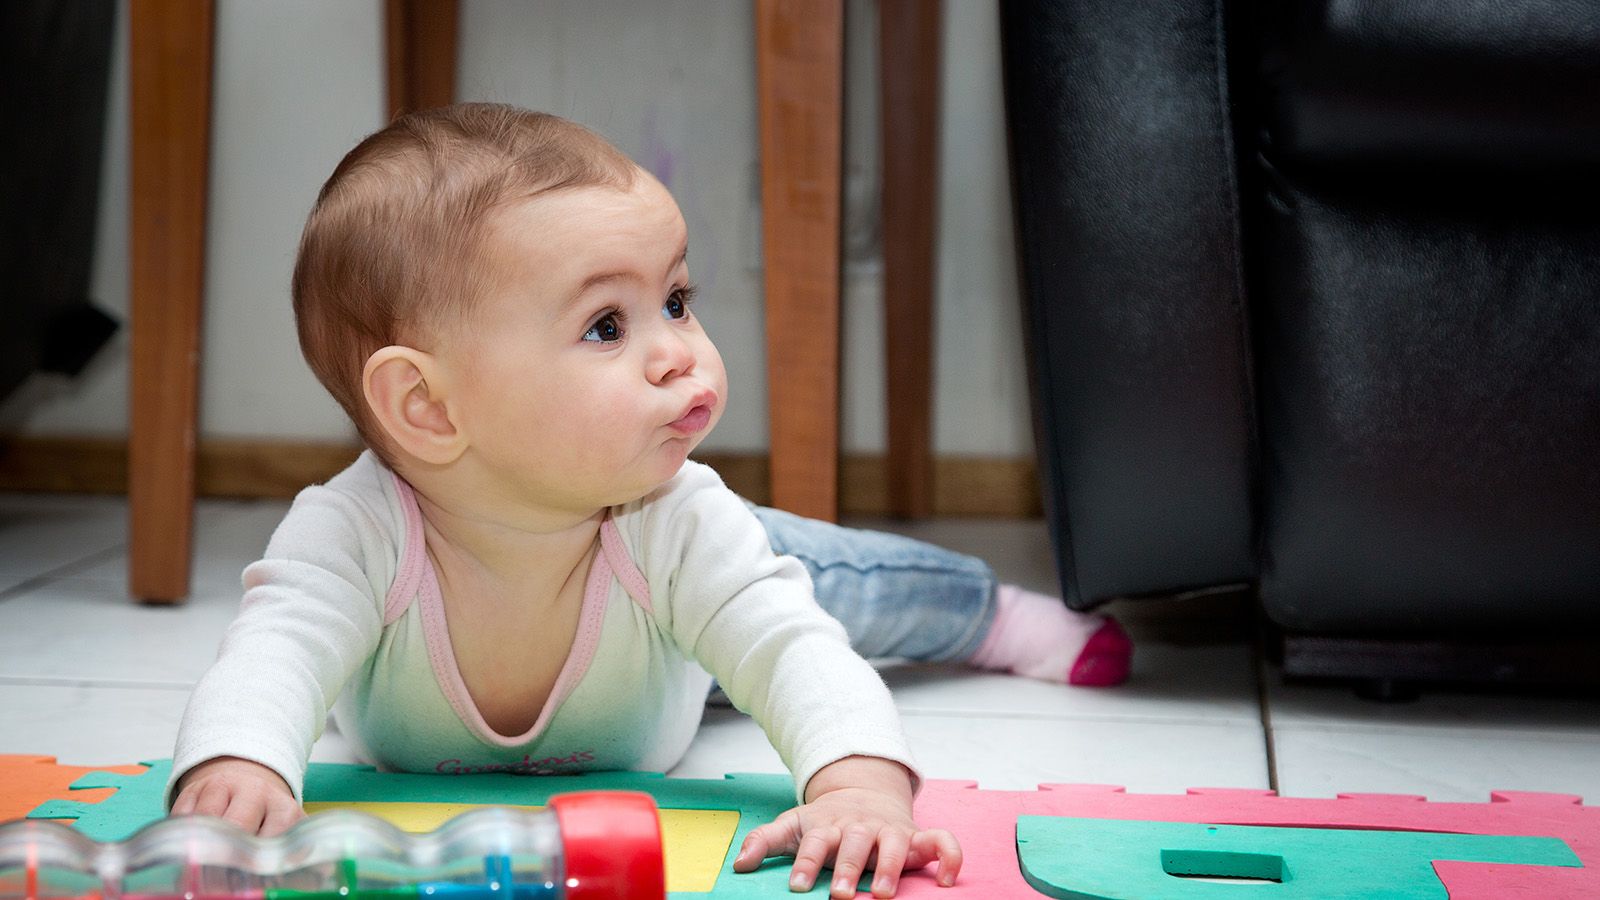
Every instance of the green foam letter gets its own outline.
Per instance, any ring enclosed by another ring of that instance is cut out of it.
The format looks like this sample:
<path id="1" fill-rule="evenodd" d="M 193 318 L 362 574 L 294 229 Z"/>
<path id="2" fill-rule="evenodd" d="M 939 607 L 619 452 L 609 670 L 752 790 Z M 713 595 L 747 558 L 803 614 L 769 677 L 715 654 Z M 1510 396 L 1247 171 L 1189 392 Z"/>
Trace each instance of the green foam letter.
<path id="1" fill-rule="evenodd" d="M 1017 844 L 1023 875 L 1031 885 L 1048 896 L 1076 900 L 1131 900 L 1148 897 L 1175 900 L 1281 900 L 1344 897 L 1449 900 L 1431 864 L 1436 860 L 1555 866 L 1582 866 L 1573 852 L 1561 839 L 1422 832 L 1228 825 L 1033 816 L 1018 819 Z M 1234 883 L 1199 881 L 1196 877 L 1256 879 Z"/>

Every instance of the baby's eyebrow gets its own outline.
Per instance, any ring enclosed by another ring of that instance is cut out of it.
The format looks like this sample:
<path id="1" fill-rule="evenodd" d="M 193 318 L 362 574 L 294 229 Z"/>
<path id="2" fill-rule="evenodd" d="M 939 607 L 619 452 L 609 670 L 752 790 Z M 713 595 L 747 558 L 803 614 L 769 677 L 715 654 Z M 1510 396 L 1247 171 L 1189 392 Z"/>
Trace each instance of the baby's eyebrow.
<path id="1" fill-rule="evenodd" d="M 642 281 L 637 270 L 629 269 L 595 273 L 587 277 L 569 299 L 569 303 L 574 302 L 596 287 L 618 281 Z M 666 271 L 668 276 L 687 260 L 687 246 L 685 242 Z"/>
<path id="2" fill-rule="evenodd" d="M 589 276 L 572 296 L 574 300 L 582 296 L 598 286 L 618 281 L 629 280 L 638 280 L 637 273 L 626 270 L 620 270 L 611 272 L 597 273 Z"/>

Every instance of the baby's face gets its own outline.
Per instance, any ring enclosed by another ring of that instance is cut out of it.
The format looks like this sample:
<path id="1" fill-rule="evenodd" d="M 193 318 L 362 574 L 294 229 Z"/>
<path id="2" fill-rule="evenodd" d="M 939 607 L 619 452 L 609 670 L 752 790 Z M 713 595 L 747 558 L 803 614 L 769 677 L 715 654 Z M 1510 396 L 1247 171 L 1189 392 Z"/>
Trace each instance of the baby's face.
<path id="1" fill-rule="evenodd" d="M 673 198 L 655 179 L 640 171 L 632 189 L 588 188 L 562 191 L 516 205 L 498 214 L 486 250 L 494 274 L 468 331 L 448 342 L 444 352 L 458 381 L 456 414 L 497 489 L 522 495 L 515 499 L 579 511 L 638 499 L 672 477 L 721 416 L 726 399 L 726 378 L 721 358 L 688 305 L 693 291 L 686 262 L 686 225 Z"/>

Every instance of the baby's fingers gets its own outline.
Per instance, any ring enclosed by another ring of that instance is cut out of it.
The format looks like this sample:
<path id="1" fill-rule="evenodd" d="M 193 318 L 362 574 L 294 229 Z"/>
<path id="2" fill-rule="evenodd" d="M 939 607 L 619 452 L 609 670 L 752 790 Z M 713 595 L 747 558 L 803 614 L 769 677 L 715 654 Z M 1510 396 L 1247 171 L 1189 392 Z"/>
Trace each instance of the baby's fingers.
<path id="1" fill-rule="evenodd" d="M 832 886 L 830 896 L 836 900 L 847 900 L 856 896 L 858 883 L 877 842 L 878 834 L 869 826 L 862 824 L 853 824 L 845 829 L 834 854 Z"/>
<path id="2" fill-rule="evenodd" d="M 839 847 L 842 837 L 841 829 L 832 825 L 808 830 L 801 838 L 795 854 L 790 879 L 791 891 L 808 891 L 815 883 L 819 872 Z"/>
<path id="3" fill-rule="evenodd" d="M 219 779 L 206 779 L 186 789 L 174 803 L 173 814 L 192 814 L 222 817 L 229 805 L 233 792 L 226 783 Z"/>
<path id="4" fill-rule="evenodd" d="M 175 798 L 170 814 L 174 816 L 188 815 L 195 812 L 196 800 L 199 794 L 198 790 L 192 787 L 187 787 Z"/>
<path id="5" fill-rule="evenodd" d="M 260 833 L 267 814 L 267 805 L 265 796 L 254 793 L 235 793 L 222 817 L 226 820 L 235 824 L 250 834 Z"/>
<path id="6" fill-rule="evenodd" d="M 772 822 L 753 829 L 746 837 L 734 862 L 734 870 L 741 873 L 755 871 L 765 859 L 776 856 L 792 856 L 797 852 L 800 839 L 799 818 L 795 811 L 791 810 L 784 813 Z"/>
<path id="7" fill-rule="evenodd" d="M 272 836 L 284 833 L 305 815 L 303 810 L 290 794 L 269 797 L 260 833 L 264 836 Z"/>
<path id="8" fill-rule="evenodd" d="M 906 868 L 919 869 L 936 859 L 939 863 L 936 876 L 938 884 L 948 887 L 954 884 L 962 864 L 962 851 L 953 834 L 941 829 L 931 829 L 917 832 L 910 840 L 910 850 Z"/>
<path id="9" fill-rule="evenodd" d="M 901 873 L 907 861 L 909 852 L 909 837 L 899 829 L 885 828 L 879 834 L 874 877 L 871 888 L 873 896 L 877 898 L 892 898 L 896 893 Z"/>

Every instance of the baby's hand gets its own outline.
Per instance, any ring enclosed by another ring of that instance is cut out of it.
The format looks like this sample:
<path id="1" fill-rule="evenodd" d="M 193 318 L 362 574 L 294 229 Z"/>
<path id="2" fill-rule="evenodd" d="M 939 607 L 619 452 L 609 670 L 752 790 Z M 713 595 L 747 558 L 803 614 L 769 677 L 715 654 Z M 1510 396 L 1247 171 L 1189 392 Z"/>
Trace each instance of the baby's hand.
<path id="1" fill-rule="evenodd" d="M 823 866 L 832 866 L 834 877 L 829 896 L 838 900 L 855 897 L 861 873 L 869 867 L 875 871 L 871 895 L 880 898 L 894 897 L 902 870 L 918 870 L 937 859 L 939 885 L 954 885 L 963 858 L 955 837 L 945 830 L 919 830 L 911 815 L 911 787 L 909 774 L 898 763 L 867 757 L 850 757 L 822 768 L 807 786 L 808 803 L 784 813 L 772 822 L 754 829 L 747 837 L 734 861 L 735 872 L 752 872 L 769 856 L 794 856 L 789 886 L 795 891 L 809 891 Z"/>
<path id="2" fill-rule="evenodd" d="M 249 832 L 269 836 L 281 833 L 305 815 L 287 784 L 273 769 L 251 761 L 235 757 L 217 757 L 194 767 L 179 781 L 179 793 L 172 806 L 171 815 L 199 814 L 221 817 L 238 825 Z"/>

